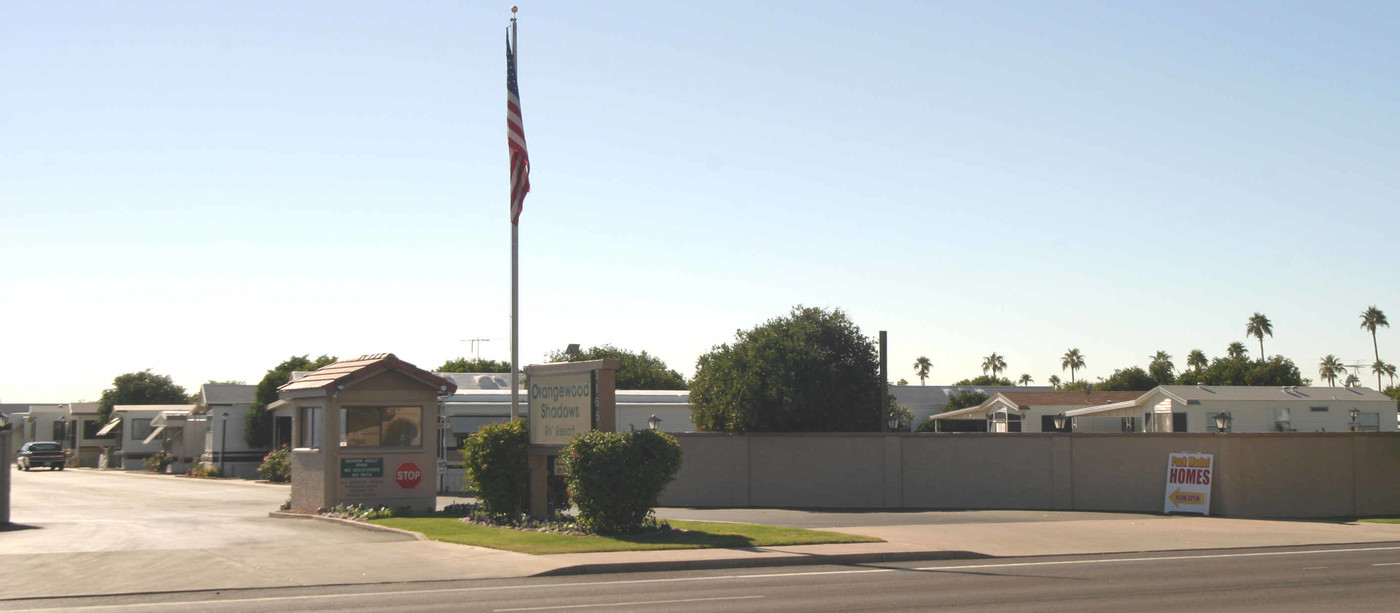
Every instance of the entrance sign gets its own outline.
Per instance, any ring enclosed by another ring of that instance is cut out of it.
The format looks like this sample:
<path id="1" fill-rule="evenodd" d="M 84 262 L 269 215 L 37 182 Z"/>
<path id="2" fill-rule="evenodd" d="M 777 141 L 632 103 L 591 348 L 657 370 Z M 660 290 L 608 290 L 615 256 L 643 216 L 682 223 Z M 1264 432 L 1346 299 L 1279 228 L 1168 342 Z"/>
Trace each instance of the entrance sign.
<path id="1" fill-rule="evenodd" d="M 1200 513 L 1209 516 L 1211 486 L 1213 479 L 1213 454 L 1184 452 L 1169 454 L 1169 458 L 1164 505 L 1164 513 L 1181 512 Z"/>
<path id="2" fill-rule="evenodd" d="M 592 430 L 596 422 L 595 400 L 596 394 L 595 376 L 591 371 L 582 373 L 547 375 L 531 373 L 529 381 L 529 442 L 533 445 L 566 445 L 576 434 Z"/>

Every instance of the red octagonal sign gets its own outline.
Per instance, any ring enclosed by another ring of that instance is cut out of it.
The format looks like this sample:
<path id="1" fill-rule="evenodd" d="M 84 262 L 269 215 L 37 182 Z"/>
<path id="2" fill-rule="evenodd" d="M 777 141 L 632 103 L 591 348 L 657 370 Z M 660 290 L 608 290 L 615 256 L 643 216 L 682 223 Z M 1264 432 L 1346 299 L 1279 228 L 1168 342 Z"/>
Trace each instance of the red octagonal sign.
<path id="1" fill-rule="evenodd" d="M 395 479 L 399 486 L 404 489 L 412 489 L 417 487 L 422 479 L 422 471 L 416 463 L 412 462 L 405 462 L 399 466 L 395 474 Z"/>

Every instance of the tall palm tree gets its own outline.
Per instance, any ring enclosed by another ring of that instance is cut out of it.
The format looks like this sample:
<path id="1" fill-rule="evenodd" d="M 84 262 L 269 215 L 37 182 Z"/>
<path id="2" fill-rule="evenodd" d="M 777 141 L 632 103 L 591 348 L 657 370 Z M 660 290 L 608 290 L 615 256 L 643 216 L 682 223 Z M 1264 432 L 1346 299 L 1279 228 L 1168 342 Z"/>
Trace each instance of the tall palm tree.
<path id="1" fill-rule="evenodd" d="M 1389 377 L 1392 388 L 1394 385 L 1394 379 L 1397 374 L 1397 369 L 1396 365 L 1387 363 L 1384 366 L 1385 370 L 1385 374 Z"/>
<path id="2" fill-rule="evenodd" d="M 1379 327 L 1389 327 L 1385 314 L 1375 306 L 1371 305 L 1366 311 L 1361 314 L 1361 328 L 1371 332 L 1373 339 L 1373 349 L 1375 353 L 1375 360 L 1379 363 L 1378 346 L 1376 343 L 1376 329 Z M 1378 390 L 1380 386 L 1380 378 L 1378 374 Z"/>
<path id="3" fill-rule="evenodd" d="M 1151 363 L 1163 365 L 1168 372 L 1174 371 L 1175 367 L 1171 360 L 1172 356 L 1163 350 L 1158 350 L 1151 358 Z"/>
<path id="4" fill-rule="evenodd" d="M 994 352 L 984 360 L 982 367 L 984 374 L 990 371 L 991 376 L 994 380 L 999 372 L 1006 369 L 1006 363 L 1003 357 Z"/>
<path id="5" fill-rule="evenodd" d="M 1386 364 L 1380 360 L 1374 362 L 1371 368 L 1373 374 L 1376 374 L 1378 386 L 1377 388 L 1378 392 L 1381 388 L 1381 377 L 1387 373 Z"/>
<path id="6" fill-rule="evenodd" d="M 1072 348 L 1066 352 L 1062 358 L 1062 371 L 1066 369 L 1070 370 L 1071 374 L 1071 382 L 1075 382 L 1075 373 L 1077 370 L 1085 367 L 1085 357 L 1078 348 Z"/>
<path id="7" fill-rule="evenodd" d="M 1235 341 L 1230 344 L 1227 349 L 1227 354 L 1230 358 L 1235 359 L 1244 358 L 1247 354 L 1247 349 L 1242 342 Z"/>
<path id="8" fill-rule="evenodd" d="M 1208 365 L 1208 360 L 1204 352 L 1198 349 L 1194 349 L 1188 354 L 1187 363 L 1188 367 L 1192 368 L 1198 373 Z"/>
<path id="9" fill-rule="evenodd" d="M 1048 380 L 1048 381 L 1056 391 L 1061 387 L 1061 379 L 1056 375 L 1051 375 Z"/>
<path id="10" fill-rule="evenodd" d="M 1329 354 L 1319 363 L 1319 374 L 1320 378 L 1328 380 L 1329 386 L 1334 386 L 1336 378 L 1340 376 L 1346 372 L 1345 366 L 1335 355 Z"/>
<path id="11" fill-rule="evenodd" d="M 1023 386 L 1027 386 L 1034 381 L 1030 374 L 1022 374 L 1019 379 L 1019 384 Z"/>
<path id="12" fill-rule="evenodd" d="M 920 379 L 923 386 L 932 366 L 930 360 L 926 357 L 922 356 L 917 358 L 914 366 L 916 370 L 916 374 Z"/>
<path id="13" fill-rule="evenodd" d="M 1263 339 L 1264 335 L 1272 336 L 1272 325 L 1269 319 L 1263 313 L 1255 312 L 1253 316 L 1249 319 L 1246 329 L 1247 336 L 1254 336 L 1258 338 L 1261 350 L 1260 359 L 1261 361 L 1265 359 L 1265 355 L 1263 347 Z"/>

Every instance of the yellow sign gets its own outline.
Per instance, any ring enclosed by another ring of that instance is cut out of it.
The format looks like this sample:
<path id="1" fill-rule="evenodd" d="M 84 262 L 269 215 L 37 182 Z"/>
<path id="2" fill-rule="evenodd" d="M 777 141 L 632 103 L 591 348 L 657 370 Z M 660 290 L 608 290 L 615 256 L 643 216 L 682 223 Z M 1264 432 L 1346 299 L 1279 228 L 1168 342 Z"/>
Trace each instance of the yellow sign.
<path id="1" fill-rule="evenodd" d="M 1196 505 L 1201 505 L 1205 503 L 1205 494 L 1198 492 L 1182 492 L 1179 488 L 1167 497 L 1172 502 L 1174 506 L 1179 506 L 1183 504 Z"/>

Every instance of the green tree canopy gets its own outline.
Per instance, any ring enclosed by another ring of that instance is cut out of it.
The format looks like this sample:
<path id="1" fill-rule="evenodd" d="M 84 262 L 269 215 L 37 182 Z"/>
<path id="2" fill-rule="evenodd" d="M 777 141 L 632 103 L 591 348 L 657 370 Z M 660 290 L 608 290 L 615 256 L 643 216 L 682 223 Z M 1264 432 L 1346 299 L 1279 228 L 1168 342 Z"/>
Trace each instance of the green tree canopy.
<path id="1" fill-rule="evenodd" d="M 664 361 L 643 351 L 638 353 L 608 345 L 587 348 L 575 355 L 570 355 L 564 350 L 555 351 L 547 356 L 547 360 L 554 362 L 572 362 L 605 359 L 617 360 L 620 364 L 616 374 L 616 389 L 635 390 L 683 390 L 687 388 L 684 378 L 676 371 L 669 368 Z"/>
<path id="2" fill-rule="evenodd" d="M 1146 371 L 1140 367 L 1133 367 L 1115 370 L 1111 376 L 1099 382 L 1093 384 L 1094 391 L 1147 391 L 1153 389 L 1159 385 L 1158 381 Z"/>
<path id="3" fill-rule="evenodd" d="M 696 373 L 690 385 L 693 423 L 702 431 L 757 432 L 879 431 L 884 417 L 880 401 L 882 381 L 879 376 L 876 346 L 839 309 L 827 310 L 798 306 L 785 317 L 778 317 L 747 331 L 737 331 L 734 343 L 720 345 L 698 359 Z"/>
<path id="4" fill-rule="evenodd" d="M 470 359 L 462 357 L 445 361 L 436 371 L 444 373 L 509 373 L 512 368 L 509 362 L 478 358 Z"/>
<path id="5" fill-rule="evenodd" d="M 1193 349 L 1189 354 L 1187 360 L 1187 366 L 1198 372 L 1208 366 L 1209 361 L 1204 352 L 1198 349 Z"/>
<path id="6" fill-rule="evenodd" d="M 1005 377 L 994 377 L 990 375 L 984 375 L 973 378 L 960 380 L 953 384 L 956 386 L 1014 386 L 1013 382 L 1009 379 Z"/>
<path id="7" fill-rule="evenodd" d="M 1210 385 L 1235 386 L 1266 386 L 1305 385 L 1309 382 L 1302 377 L 1296 365 L 1289 359 L 1276 355 L 1267 360 L 1251 361 L 1244 357 L 1234 358 L 1227 357 L 1213 359 L 1208 367 L 1200 372 L 1188 371 L 1179 374 L 1177 384 L 1192 385 L 1199 383 Z"/>
<path id="8" fill-rule="evenodd" d="M 985 393 L 971 390 L 963 390 L 948 395 L 948 404 L 944 407 L 943 412 L 952 411 L 977 406 L 986 401 L 989 397 Z"/>
<path id="9" fill-rule="evenodd" d="M 98 411 L 100 423 L 110 420 L 114 405 L 172 404 L 189 404 L 189 396 L 183 387 L 175 384 L 169 376 L 154 374 L 148 369 L 139 372 L 128 373 L 117 376 L 113 381 L 113 387 L 102 391 Z"/>
<path id="10" fill-rule="evenodd" d="M 1159 350 L 1151 357 L 1151 361 L 1148 368 L 1148 373 L 1155 382 L 1160 385 L 1168 385 L 1175 382 L 1175 378 L 1174 374 L 1175 368 L 1170 355 L 1164 351 Z"/>
<path id="11" fill-rule="evenodd" d="M 278 400 L 277 389 L 291 380 L 292 371 L 312 371 L 335 362 L 338 358 L 323 354 L 314 360 L 308 359 L 308 355 L 292 356 L 268 371 L 257 386 L 254 403 L 246 416 L 245 429 L 245 442 L 254 449 L 265 449 L 271 446 L 273 420 L 271 413 L 266 410 L 267 405 Z"/>

